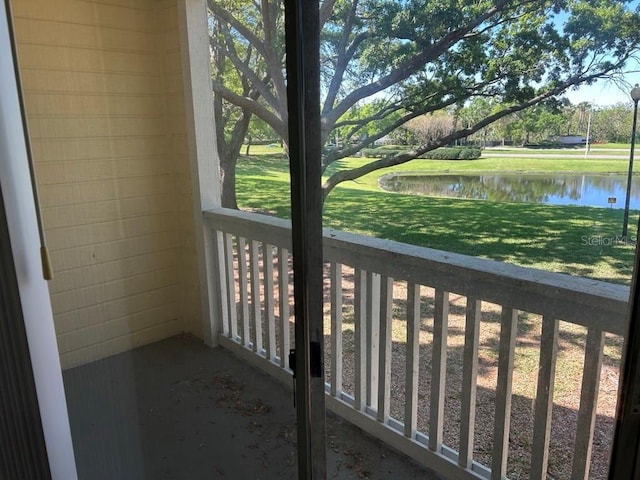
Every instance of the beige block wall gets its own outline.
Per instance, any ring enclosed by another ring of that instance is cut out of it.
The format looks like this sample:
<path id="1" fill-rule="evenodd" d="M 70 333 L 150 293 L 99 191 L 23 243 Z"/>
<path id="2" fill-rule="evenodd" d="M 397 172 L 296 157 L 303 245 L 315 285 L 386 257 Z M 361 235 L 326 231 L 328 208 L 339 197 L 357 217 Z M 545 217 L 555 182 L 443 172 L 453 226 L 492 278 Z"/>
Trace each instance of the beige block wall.
<path id="1" fill-rule="evenodd" d="M 21 0 L 12 2 L 26 105 L 44 220 L 55 276 L 49 285 L 63 369 L 68 368 L 183 332 L 201 333 L 200 305 L 189 167 L 185 126 L 180 43 L 175 0 Z"/>

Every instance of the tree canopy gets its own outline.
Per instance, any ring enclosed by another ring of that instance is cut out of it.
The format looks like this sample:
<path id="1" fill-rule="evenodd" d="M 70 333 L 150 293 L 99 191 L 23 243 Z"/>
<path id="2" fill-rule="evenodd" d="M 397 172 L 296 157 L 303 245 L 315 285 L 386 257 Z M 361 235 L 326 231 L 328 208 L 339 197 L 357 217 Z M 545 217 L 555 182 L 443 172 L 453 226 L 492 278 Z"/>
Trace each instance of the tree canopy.
<path id="1" fill-rule="evenodd" d="M 381 168 L 406 162 L 428 151 L 468 136 L 505 117 L 556 97 L 572 87 L 601 78 L 616 78 L 635 56 L 640 42 L 640 16 L 629 1 L 619 0 L 481 0 L 474 2 L 462 0 L 322 0 L 321 5 L 321 139 L 324 144 L 340 139 L 322 158 L 323 171 L 340 159 L 354 154 L 422 115 L 447 109 L 459 109 L 475 99 L 484 99 L 496 107 L 474 116 L 471 122 L 459 122 L 436 137 L 430 135 L 417 147 L 409 152 L 377 159 L 355 169 L 332 168 L 324 178 L 325 196 L 337 185 Z M 256 116 L 267 124 L 287 143 L 287 117 L 283 13 L 281 2 L 273 0 L 208 0 L 212 20 L 213 86 L 221 114 L 224 106 L 235 111 L 236 125 L 245 117 Z M 235 127 L 226 124 L 226 142 Z M 227 168 L 235 167 L 235 158 L 227 159 Z M 223 192 L 232 188 L 223 181 Z"/>

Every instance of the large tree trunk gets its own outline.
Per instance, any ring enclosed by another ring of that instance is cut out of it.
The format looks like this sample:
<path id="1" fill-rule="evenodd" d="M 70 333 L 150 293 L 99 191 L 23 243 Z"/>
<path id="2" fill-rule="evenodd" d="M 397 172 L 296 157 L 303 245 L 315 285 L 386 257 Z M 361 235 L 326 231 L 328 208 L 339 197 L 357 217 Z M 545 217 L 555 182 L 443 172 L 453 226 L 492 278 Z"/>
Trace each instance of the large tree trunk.
<path id="1" fill-rule="evenodd" d="M 219 157 L 219 162 L 221 186 L 221 206 L 227 208 L 238 209 L 236 190 L 236 167 L 242 145 L 249 128 L 251 113 L 246 109 L 242 109 L 240 117 L 236 120 L 229 139 L 224 128 L 230 120 L 230 116 L 226 116 L 223 107 L 223 96 L 214 93 L 214 112 L 217 146 Z M 224 75 L 224 61 L 225 55 L 216 49 L 216 63 L 218 67 L 218 82 Z M 254 101 L 259 97 L 259 93 L 251 88 L 247 82 L 243 81 L 243 94 Z"/>
<path id="2" fill-rule="evenodd" d="M 221 191 L 221 205 L 225 208 L 239 209 L 237 202 L 236 187 L 236 169 L 243 143 L 248 133 L 252 112 L 242 107 L 240 117 L 236 120 L 229 138 L 224 128 L 230 120 L 229 116 L 225 119 L 223 107 L 223 98 L 220 94 L 214 93 L 214 113 L 216 122 L 216 134 L 220 163 Z M 259 90 L 252 90 L 248 82 L 243 81 L 243 96 L 254 101 L 259 98 Z M 251 136 L 249 133 L 248 137 L 247 156 L 251 145 Z M 217 59 L 218 65 L 223 66 L 225 62 L 221 59 Z M 224 72 L 224 68 L 220 67 L 219 81 Z"/>
<path id="3" fill-rule="evenodd" d="M 241 118 L 237 120 L 229 140 L 225 139 L 222 122 L 216 123 L 217 133 L 218 148 L 220 159 L 221 195 L 221 201 L 222 207 L 227 208 L 238 209 L 236 190 L 236 168 L 243 141 L 248 131 L 251 115 L 248 111 L 243 111 Z"/>
<path id="4" fill-rule="evenodd" d="M 236 193 L 236 166 L 238 155 L 231 159 L 232 155 L 227 155 L 226 158 L 220 158 L 221 191 L 221 199 L 222 207 L 227 208 L 238 209 Z"/>

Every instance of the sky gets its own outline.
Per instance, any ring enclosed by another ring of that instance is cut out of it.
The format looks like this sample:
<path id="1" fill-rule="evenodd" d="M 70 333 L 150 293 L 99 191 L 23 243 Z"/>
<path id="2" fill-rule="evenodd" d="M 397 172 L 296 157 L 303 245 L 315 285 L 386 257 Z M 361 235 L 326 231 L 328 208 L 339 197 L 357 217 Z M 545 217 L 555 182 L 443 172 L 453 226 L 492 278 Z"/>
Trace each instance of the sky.
<path id="1" fill-rule="evenodd" d="M 567 92 L 564 96 L 574 104 L 586 102 L 596 106 L 604 106 L 613 105 L 619 103 L 632 103 L 629 93 L 634 84 L 640 84 L 640 67 L 637 60 L 631 59 L 625 67 L 625 70 L 634 72 L 625 74 L 623 80 L 626 86 L 622 86 L 610 81 L 599 81 L 591 85 L 582 86 L 575 90 Z M 563 11 L 554 16 L 553 21 L 559 28 L 563 27 L 568 18 L 568 13 Z M 640 0 L 629 0 L 627 7 L 630 10 L 640 10 Z"/>
<path id="2" fill-rule="evenodd" d="M 628 89 L 609 81 L 599 81 L 591 85 L 582 86 L 575 90 L 568 91 L 564 96 L 570 100 L 572 104 L 576 104 L 584 102 L 599 106 L 606 106 L 621 103 L 631 103 L 631 100 Z M 634 73 L 625 76 L 625 82 L 632 86 L 637 83 L 640 83 L 640 74 Z"/>

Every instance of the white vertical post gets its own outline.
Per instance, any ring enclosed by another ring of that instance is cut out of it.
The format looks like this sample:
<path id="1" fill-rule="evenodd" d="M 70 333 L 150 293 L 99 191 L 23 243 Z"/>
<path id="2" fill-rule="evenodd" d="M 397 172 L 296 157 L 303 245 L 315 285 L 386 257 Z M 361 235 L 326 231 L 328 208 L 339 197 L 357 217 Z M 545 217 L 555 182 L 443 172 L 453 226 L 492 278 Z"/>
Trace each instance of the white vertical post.
<path id="1" fill-rule="evenodd" d="M 540 355 L 535 409 L 531 469 L 531 478 L 546 478 L 547 474 L 549 447 L 551 431 L 551 424 L 553 404 L 553 397 L 559 333 L 559 322 L 550 317 L 544 316 L 542 322 L 542 331 L 540 345 Z"/>
<path id="2" fill-rule="evenodd" d="M 604 332 L 593 328 L 588 329 L 585 351 L 585 355 L 578 421 L 576 429 L 576 441 L 574 451 L 571 480 L 586 480 L 589 475 L 592 445 L 597 408 L 597 400 L 603 356 Z"/>
<path id="3" fill-rule="evenodd" d="M 232 235 L 227 233 L 224 240 L 226 265 L 227 283 L 226 281 L 227 289 L 226 295 L 227 303 L 227 309 L 229 321 L 229 337 L 235 341 L 237 337 L 237 311 L 236 300 L 235 277 L 234 259 L 233 240 Z"/>
<path id="4" fill-rule="evenodd" d="M 274 361 L 276 354 L 275 325 L 274 306 L 274 287 L 273 258 L 273 247 L 264 242 L 263 247 L 263 270 L 264 292 L 264 319 L 266 331 L 266 356 L 269 361 Z"/>
<path id="5" fill-rule="evenodd" d="M 237 248 L 237 252 L 239 275 L 239 294 L 240 304 L 241 342 L 245 347 L 249 347 L 250 341 L 249 314 L 248 287 L 248 271 L 246 253 L 246 240 L 242 237 L 238 237 Z"/>
<path id="6" fill-rule="evenodd" d="M 420 307 L 420 286 L 412 283 L 407 284 L 407 342 L 406 365 L 405 398 L 404 435 L 410 438 L 415 438 L 417 427 L 417 417 L 419 374 L 419 339 L 421 322 Z"/>
<path id="7" fill-rule="evenodd" d="M 222 257 L 222 245 L 218 242 L 219 238 L 204 228 L 202 212 L 221 206 L 220 180 L 218 171 L 219 159 L 216 145 L 213 102 L 211 93 L 210 60 L 207 21 L 206 0 L 178 0 L 178 21 L 180 28 L 184 92 L 193 204 L 193 213 L 196 235 L 196 250 L 198 262 L 203 329 L 206 343 L 211 346 L 218 346 L 217 334 L 222 330 L 220 325 L 222 309 L 223 294 L 217 282 L 221 275 L 214 273 L 222 270 L 223 266 L 218 263 L 218 259 Z"/>
<path id="8" fill-rule="evenodd" d="M 465 342 L 463 356 L 462 393 L 461 404 L 460 448 L 458 462 L 463 468 L 470 469 L 473 461 L 474 430 L 476 407 L 476 399 L 479 337 L 481 316 L 481 301 L 468 296 L 466 309 Z"/>
<path id="9" fill-rule="evenodd" d="M 221 333 L 228 338 L 230 329 L 230 317 L 229 302 L 225 301 L 229 296 L 229 287 L 227 284 L 226 260 L 225 239 L 225 234 L 220 231 L 212 231 L 211 235 L 215 240 L 215 252 L 217 255 L 216 263 L 217 267 L 214 271 L 217 275 L 217 284 L 221 290 L 220 295 L 220 321 Z"/>
<path id="10" fill-rule="evenodd" d="M 260 299 L 260 279 L 259 256 L 259 243 L 255 240 L 251 240 L 249 249 L 250 267 L 251 297 L 251 305 L 250 316 L 253 351 L 261 355 L 263 342 L 262 335 L 261 300 Z"/>
<path id="11" fill-rule="evenodd" d="M 366 408 L 366 376 L 367 372 L 366 368 L 367 350 L 366 339 L 366 288 L 367 278 L 366 271 L 355 268 L 354 273 L 354 357 L 354 408 L 363 412 Z"/>
<path id="12" fill-rule="evenodd" d="M 342 363 L 343 361 L 342 348 L 343 341 L 342 336 L 342 265 L 332 262 L 330 268 L 330 284 L 331 290 L 330 294 L 331 312 L 331 395 L 335 397 L 339 395 L 342 391 Z"/>
<path id="13" fill-rule="evenodd" d="M 434 451 L 439 452 L 442 446 L 446 376 L 447 343 L 448 329 L 449 303 L 449 293 L 441 290 L 436 290 L 435 295 L 435 306 L 433 340 L 431 393 L 430 412 L 429 448 Z"/>
<path id="14" fill-rule="evenodd" d="M 279 315 L 280 349 L 280 364 L 284 369 L 287 365 L 290 346 L 289 300 L 289 280 L 288 251 L 286 248 L 278 248 L 278 271 L 279 293 Z"/>
<path id="15" fill-rule="evenodd" d="M 366 333 L 367 339 L 366 343 L 367 347 L 367 373 L 366 380 L 367 403 L 373 410 L 377 409 L 378 393 L 379 350 L 380 338 L 380 286 L 381 278 L 379 274 L 369 271 L 367 272 L 366 293 Z"/>
<path id="16" fill-rule="evenodd" d="M 517 310 L 507 307 L 502 307 L 500 339 L 499 348 L 498 375 L 496 391 L 496 403 L 491 478 L 493 480 L 502 480 L 506 474 L 509 438 L 514 357 L 517 329 Z"/>
<path id="17" fill-rule="evenodd" d="M 592 109 L 590 105 L 588 119 L 587 132 L 586 136 L 585 149 L 584 158 L 587 159 L 590 148 L 590 135 L 591 127 Z"/>
<path id="18" fill-rule="evenodd" d="M 379 340 L 380 344 L 379 355 L 378 391 L 377 408 L 377 420 L 384 424 L 388 423 L 390 412 L 390 394 L 392 351 L 392 314 L 393 292 L 393 278 L 382 276 L 380 283 Z"/>

